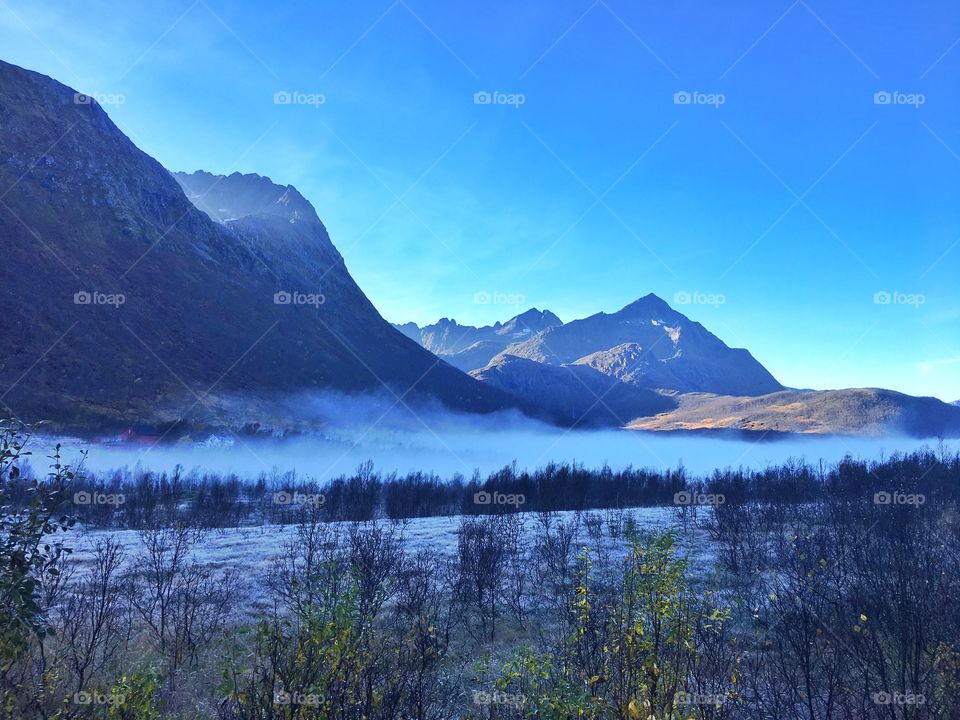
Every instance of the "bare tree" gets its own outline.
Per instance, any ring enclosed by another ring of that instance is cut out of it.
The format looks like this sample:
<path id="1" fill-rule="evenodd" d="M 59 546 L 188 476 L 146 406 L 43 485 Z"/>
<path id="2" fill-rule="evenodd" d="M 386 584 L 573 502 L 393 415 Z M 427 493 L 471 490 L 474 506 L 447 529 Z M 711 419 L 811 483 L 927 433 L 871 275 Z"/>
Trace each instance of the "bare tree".
<path id="1" fill-rule="evenodd" d="M 220 573 L 190 557 L 191 549 L 203 537 L 200 532 L 181 526 L 141 531 L 140 537 L 145 549 L 134 561 L 127 587 L 129 601 L 146 623 L 148 635 L 167 664 L 167 680 L 171 692 L 175 689 L 178 671 L 186 664 L 194 664 L 201 649 L 211 642 L 226 620 L 237 595 L 238 583 L 235 570 L 226 570 Z"/>
<path id="2" fill-rule="evenodd" d="M 66 664 L 72 679 L 72 691 L 77 692 L 85 689 L 92 678 L 100 674 L 115 659 L 125 640 L 129 629 L 123 605 L 121 570 L 124 555 L 122 547 L 116 539 L 108 537 L 95 543 L 93 567 L 71 587 L 58 613 L 57 652 L 59 659 Z"/>

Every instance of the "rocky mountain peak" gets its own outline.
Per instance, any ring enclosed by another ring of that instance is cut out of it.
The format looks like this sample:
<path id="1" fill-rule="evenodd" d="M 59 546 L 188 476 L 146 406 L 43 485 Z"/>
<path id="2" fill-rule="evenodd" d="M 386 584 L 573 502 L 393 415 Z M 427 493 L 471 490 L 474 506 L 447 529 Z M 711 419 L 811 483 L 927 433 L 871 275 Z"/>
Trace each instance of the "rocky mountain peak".
<path id="1" fill-rule="evenodd" d="M 227 176 L 212 174 L 201 169 L 190 174 L 178 172 L 171 173 L 191 201 L 215 221 L 222 223 L 250 216 L 265 215 L 279 217 L 293 223 L 302 222 L 322 224 L 314 208 L 293 185 L 278 185 L 268 177 L 253 173 L 243 174 L 235 172 Z"/>

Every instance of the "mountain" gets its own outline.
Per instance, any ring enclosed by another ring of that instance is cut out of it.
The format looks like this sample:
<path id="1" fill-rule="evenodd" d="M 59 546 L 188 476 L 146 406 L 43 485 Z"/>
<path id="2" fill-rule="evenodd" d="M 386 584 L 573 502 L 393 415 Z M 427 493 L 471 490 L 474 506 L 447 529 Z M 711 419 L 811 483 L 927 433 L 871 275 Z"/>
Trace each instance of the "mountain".
<path id="1" fill-rule="evenodd" d="M 648 294 L 613 314 L 600 313 L 559 326 L 547 328 L 529 339 L 506 347 L 502 353 L 553 365 L 577 364 L 587 366 L 627 384 L 679 392 L 708 392 L 717 394 L 754 396 L 778 391 L 784 388 L 747 350 L 730 348 L 701 325 L 673 309 L 656 295 Z"/>
<path id="2" fill-rule="evenodd" d="M 630 428 L 648 430 L 709 430 L 724 429 L 801 433 L 876 434 L 903 434 L 919 437 L 960 437 L 960 408 L 931 397 L 915 397 L 888 390 L 868 388 L 820 391 L 784 391 L 758 397 L 732 397 L 695 393 L 679 396 L 679 408 L 631 423 Z"/>
<path id="3" fill-rule="evenodd" d="M 514 395 L 545 411 L 549 420 L 561 425 L 623 427 L 636 418 L 667 411 L 677 406 L 674 400 L 653 391 L 625 384 L 611 377 L 586 366 L 578 365 L 557 366 L 508 355 L 501 355 L 485 367 L 471 372 L 472 376 L 499 389 Z"/>
<path id="4" fill-rule="evenodd" d="M 452 365 L 466 371 L 482 368 L 494 357 L 511 345 L 522 342 L 544 330 L 562 325 L 562 321 L 550 311 L 533 308 L 502 323 L 498 322 L 491 326 L 478 327 L 458 324 L 455 320 L 444 318 L 434 324 L 420 328 L 414 323 L 395 325 L 397 329 Z"/>
<path id="5" fill-rule="evenodd" d="M 254 174 L 234 173 L 227 177 L 215 175 L 204 171 L 197 171 L 191 174 L 180 172 L 171 173 L 192 203 L 215 221 L 224 222 L 249 216 L 265 215 L 280 217 L 292 223 L 300 222 L 322 224 L 311 204 L 292 185 L 282 186 L 274 184 L 270 178 Z"/>
<path id="6" fill-rule="evenodd" d="M 313 208 L 293 189 L 255 175 L 173 175 L 129 141 L 96 102 L 45 76 L 0 61 L 0 336 L 5 340 L 0 356 L 0 411 L 29 421 L 47 417 L 63 427 L 95 429 L 137 422 L 169 423 L 188 413 L 195 423 L 220 423 L 224 413 L 254 395 L 285 397 L 306 391 L 390 392 L 408 403 L 421 400 L 468 412 L 490 412 L 515 405 L 515 400 L 440 361 L 383 320 L 350 275 Z"/>

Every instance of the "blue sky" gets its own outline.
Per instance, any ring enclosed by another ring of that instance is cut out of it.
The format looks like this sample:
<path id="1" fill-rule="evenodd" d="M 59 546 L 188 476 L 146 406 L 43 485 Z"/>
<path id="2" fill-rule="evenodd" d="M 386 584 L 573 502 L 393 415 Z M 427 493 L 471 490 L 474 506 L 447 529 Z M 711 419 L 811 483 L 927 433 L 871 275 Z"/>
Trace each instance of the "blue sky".
<path id="1" fill-rule="evenodd" d="M 650 291 L 658 294 L 704 324 L 731 345 L 746 347 L 784 383 L 799 387 L 880 386 L 952 400 L 960 398 L 960 71 L 960 5 L 954 2 L 728 2 L 545 1 L 468 3 L 416 0 L 346 3 L 262 3 L 215 0 L 155 2 L 139 7 L 106 2 L 0 2 L 1 57 L 102 97 L 109 114 L 136 143 L 170 169 L 257 172 L 297 186 L 316 207 L 357 281 L 388 320 L 430 322 L 443 315 L 474 325 L 504 319 L 529 306 L 548 307 L 564 319 L 615 309 Z M 323 102 L 275 104 L 274 94 L 285 91 Z M 477 92 L 500 93 L 492 103 L 476 104 Z"/>

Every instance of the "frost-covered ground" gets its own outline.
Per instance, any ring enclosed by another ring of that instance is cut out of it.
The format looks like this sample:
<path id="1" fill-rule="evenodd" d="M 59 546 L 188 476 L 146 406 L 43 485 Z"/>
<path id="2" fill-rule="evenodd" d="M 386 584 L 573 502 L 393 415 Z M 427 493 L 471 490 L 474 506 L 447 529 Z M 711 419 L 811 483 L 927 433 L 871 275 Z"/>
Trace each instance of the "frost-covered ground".
<path id="1" fill-rule="evenodd" d="M 233 569 L 239 572 L 247 588 L 244 610 L 253 611 L 269 607 L 269 593 L 264 585 L 275 558 L 283 551 L 284 545 L 296 539 L 296 525 L 265 525 L 207 531 L 192 551 L 193 559 L 217 569 Z M 610 522 L 622 528 L 621 522 L 631 518 L 639 530 L 676 528 L 682 550 L 690 559 L 694 574 L 702 576 L 712 571 L 714 558 L 707 534 L 690 526 L 682 529 L 672 508 L 653 507 L 628 509 L 619 514 L 602 511 L 589 511 L 580 514 L 577 547 L 586 546 L 612 560 L 625 556 L 626 542 L 622 533 L 611 534 Z M 424 551 L 452 558 L 457 548 L 457 533 L 462 516 L 409 519 L 401 522 L 398 527 L 406 554 Z M 95 543 L 109 536 L 123 544 L 127 561 L 144 550 L 139 533 L 134 530 L 107 530 L 76 527 L 65 536 L 67 546 L 73 548 L 72 561 L 80 572 L 91 565 Z M 521 513 L 527 542 L 532 543 L 540 530 L 537 513 Z M 574 522 L 577 514 L 573 512 L 552 513 L 552 522 Z M 601 531 L 593 538 L 588 528 L 587 518 L 592 518 Z M 346 533 L 351 522 L 329 523 Z"/>

